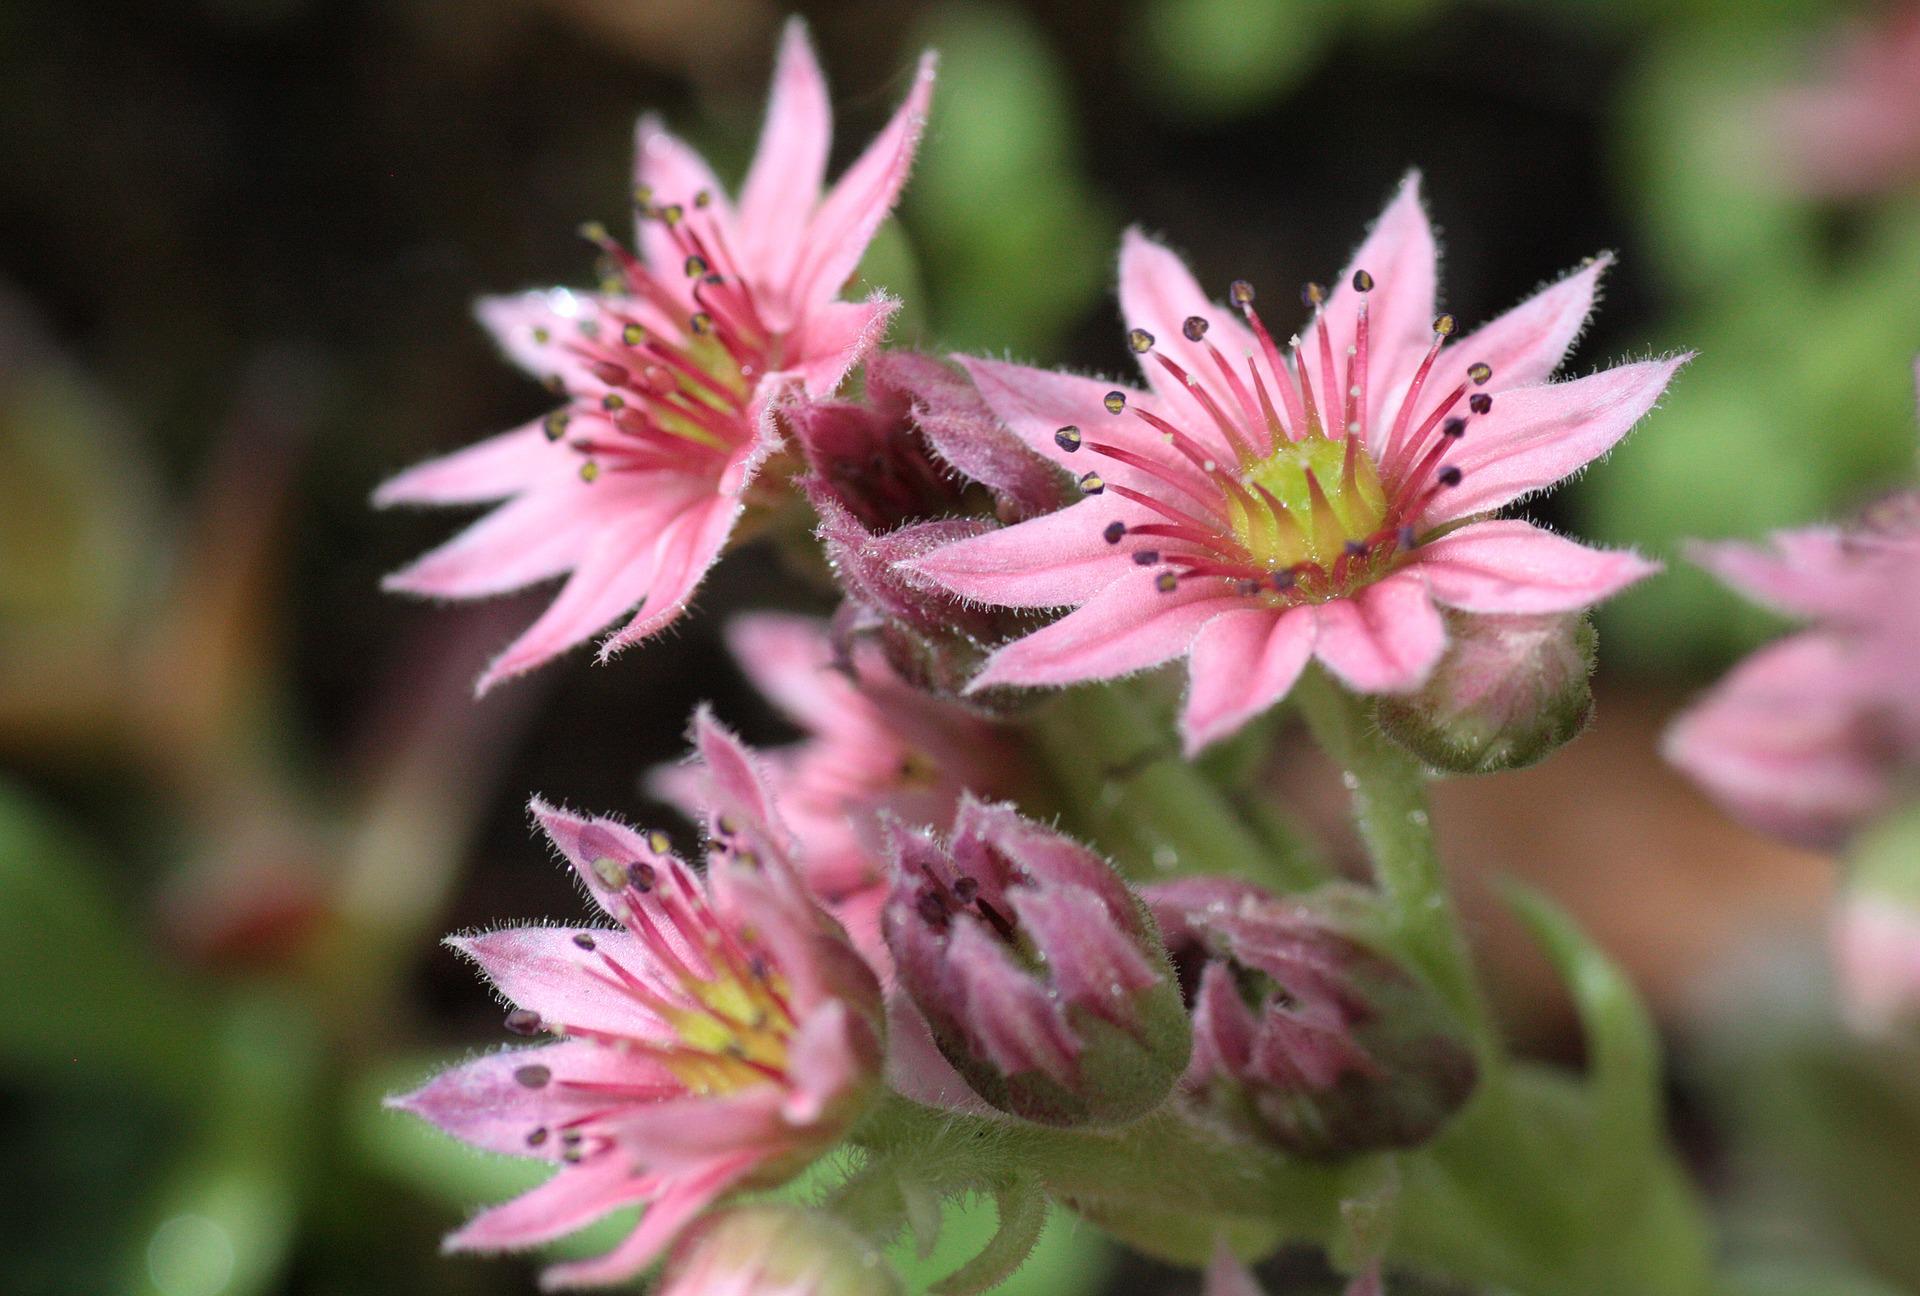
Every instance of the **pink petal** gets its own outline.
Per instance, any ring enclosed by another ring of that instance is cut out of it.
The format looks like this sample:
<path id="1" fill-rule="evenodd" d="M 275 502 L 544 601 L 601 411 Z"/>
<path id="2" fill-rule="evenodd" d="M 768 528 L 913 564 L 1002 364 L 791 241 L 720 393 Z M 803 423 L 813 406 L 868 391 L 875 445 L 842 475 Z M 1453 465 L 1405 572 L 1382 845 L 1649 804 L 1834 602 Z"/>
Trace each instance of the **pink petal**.
<path id="1" fill-rule="evenodd" d="M 543 381 L 557 377 L 571 393 L 592 397 L 609 390 L 593 373 L 587 362 L 570 349 L 583 323 L 597 323 L 604 310 L 597 295 L 561 287 L 483 298 L 475 304 L 475 315 L 504 351 L 522 370 Z"/>
<path id="2" fill-rule="evenodd" d="M 764 832 L 778 821 L 772 797 L 757 758 L 738 737 L 714 718 L 709 707 L 703 705 L 696 710 L 692 724 L 692 744 L 706 774 L 706 806 L 713 819 L 727 818 Z"/>
<path id="3" fill-rule="evenodd" d="M 562 1169 L 544 1183 L 504 1203 L 482 1211 L 458 1231 L 446 1238 L 443 1247 L 449 1251 L 503 1251 L 534 1246 L 574 1232 L 613 1210 L 650 1197 L 658 1185 L 656 1178 L 637 1174 L 624 1158 L 608 1153 Z"/>
<path id="4" fill-rule="evenodd" d="M 403 504 L 448 505 L 487 503 L 506 498 L 548 478 L 577 473 L 578 459 L 549 443 L 539 420 L 409 468 L 383 483 L 372 497 L 376 508 Z"/>
<path id="5" fill-rule="evenodd" d="M 991 1117 L 996 1111 L 979 1097 L 940 1052 L 923 1015 L 906 993 L 894 992 L 887 999 L 888 1042 L 887 1055 L 887 1080 L 890 1087 L 909 1100 L 933 1108 Z"/>
<path id="6" fill-rule="evenodd" d="M 1504 519 L 1470 525 L 1417 550 L 1418 569 L 1437 602 L 1470 612 L 1527 614 L 1565 612 L 1589 606 L 1659 570 L 1659 565 L 1630 552 L 1591 549 L 1520 520 Z"/>
<path id="7" fill-rule="evenodd" d="M 790 371 L 799 378 L 808 394 L 819 398 L 838 390 L 849 373 L 880 343 L 901 302 L 878 292 L 864 302 L 830 302 L 814 308 L 802 319 L 799 331 L 788 341 L 791 352 L 804 358 Z"/>
<path id="8" fill-rule="evenodd" d="M 444 943 L 474 960 L 504 997 L 517 1006 L 537 1012 L 543 1021 L 575 1030 L 616 1034 L 644 1040 L 659 1038 L 669 1033 L 656 1015 L 616 982 L 605 961 L 612 958 L 645 984 L 661 980 L 656 959 L 625 931 L 593 931 L 599 950 L 588 952 L 573 944 L 574 929 L 538 927 L 509 927 L 473 936 L 452 936 Z"/>
<path id="9" fill-rule="evenodd" d="M 530 803 L 529 810 L 550 842 L 573 869 L 587 891 L 611 917 L 622 919 L 622 905 L 613 905 L 606 902 L 612 893 L 595 868 L 596 861 L 608 857 L 623 865 L 635 862 L 646 863 L 662 875 L 674 875 L 683 890 L 697 887 L 685 865 L 675 857 L 656 851 L 645 836 L 627 825 L 605 816 L 581 816 L 551 805 L 536 797 Z"/>
<path id="10" fill-rule="evenodd" d="M 1441 494 L 1429 512 L 1429 521 L 1445 521 L 1496 508 L 1526 494 L 1546 488 L 1606 453 L 1653 407 L 1675 373 L 1692 357 L 1692 352 L 1668 359 L 1623 365 L 1573 381 L 1499 393 L 1489 414 L 1471 418 L 1465 438 L 1448 460 L 1465 474 L 1461 486 Z"/>
<path id="11" fill-rule="evenodd" d="M 1251 1273 L 1234 1256 L 1223 1240 L 1217 1245 L 1215 1254 L 1207 1269 L 1204 1296 L 1265 1296 Z"/>
<path id="12" fill-rule="evenodd" d="M 1341 351 L 1353 339 L 1361 296 L 1352 286 L 1353 273 L 1364 268 L 1376 284 L 1366 296 L 1369 314 L 1368 429 L 1380 429 L 1387 395 L 1404 387 L 1431 343 L 1437 288 L 1437 247 L 1421 200 L 1419 172 L 1409 172 L 1333 288 L 1323 310 L 1338 362 L 1345 366 Z M 1302 328 L 1302 358 L 1319 354 L 1308 329 Z M 1317 358 L 1311 375 L 1319 382 Z"/>
<path id="13" fill-rule="evenodd" d="M 1253 335 L 1234 313 L 1211 302 L 1178 256 L 1133 226 L 1124 233 L 1119 266 L 1119 294 L 1122 318 L 1127 328 L 1142 328 L 1155 337 L 1154 351 L 1175 361 L 1189 376 L 1196 379 L 1229 419 L 1261 427 L 1256 409 L 1243 409 L 1206 348 L 1210 342 L 1230 364 L 1244 364 L 1244 358 L 1256 351 Z M 1212 436 L 1214 449 L 1227 453 L 1233 448 L 1219 435 L 1212 417 L 1152 354 L 1140 356 L 1142 368 L 1152 389 L 1172 408 L 1160 411 L 1202 436 Z M 1196 316 L 1210 326 L 1201 343 L 1185 337 L 1185 321 Z M 1248 381 L 1243 373 L 1236 373 L 1243 385 Z"/>
<path id="14" fill-rule="evenodd" d="M 1213 742 L 1226 737 L 1285 697 L 1310 659 L 1316 635 L 1316 617 L 1311 610 L 1297 609 L 1280 613 L 1267 609 L 1244 609 L 1222 613 L 1204 625 L 1193 641 L 1189 666 L 1189 687 L 1181 721 L 1184 750 L 1190 757 Z"/>
<path id="15" fill-rule="evenodd" d="M 1430 392 L 1445 393 L 1467 379 L 1467 368 L 1480 362 L 1492 368 L 1491 392 L 1540 384 L 1551 377 L 1582 330 L 1592 310 L 1602 274 L 1613 264 L 1612 254 L 1604 254 L 1533 295 L 1463 339 L 1448 346 L 1428 379 Z"/>
<path id="16" fill-rule="evenodd" d="M 661 533 L 652 560 L 651 581 L 642 607 L 629 622 L 603 644 L 597 656 L 603 663 L 621 649 L 658 633 L 683 615 L 691 596 L 724 549 L 743 507 L 737 498 L 715 494 L 682 514 Z"/>
<path id="17" fill-rule="evenodd" d="M 698 1174 L 671 1181 L 646 1210 L 636 1230 L 616 1248 L 602 1257 L 552 1266 L 543 1272 L 540 1285 L 546 1289 L 610 1284 L 635 1276 L 653 1262 L 685 1225 L 734 1184 L 747 1176 L 758 1163 L 758 1158 L 742 1156 L 719 1161 Z"/>
<path id="18" fill-rule="evenodd" d="M 912 89 L 892 119 L 829 192 L 805 230 L 804 251 L 795 271 L 787 298 L 796 320 L 819 304 L 836 297 L 859 263 L 878 226 L 890 212 L 909 171 L 929 110 L 937 58 L 930 52 L 922 56 Z"/>
<path id="19" fill-rule="evenodd" d="M 1069 1029 L 1047 987 L 1015 962 L 1007 947 L 986 931 L 981 922 L 966 917 L 955 923 L 946 945 L 948 964 L 944 970 L 959 1019 L 973 1051 L 999 1071 L 1012 1077 L 1035 1070 L 1068 1087 L 1076 1085 L 1079 1041 Z"/>
<path id="20" fill-rule="evenodd" d="M 1087 440 L 1116 441 L 1116 433 L 1124 434 L 1140 424 L 1131 414 L 1110 415 L 1102 403 L 1109 392 L 1121 391 L 1131 408 L 1146 398 L 1143 392 L 1107 380 L 957 354 L 950 358 L 964 368 L 991 409 L 1027 446 L 1076 475 L 1096 466 L 1103 473 L 1114 471 L 1111 465 L 1091 459 L 1084 450 L 1068 456 L 1054 439 L 1059 428 L 1069 425 L 1080 427 Z"/>
<path id="21" fill-rule="evenodd" d="M 641 116 L 635 128 L 635 184 L 649 190 L 657 206 L 679 205 L 690 212 L 700 192 L 707 192 L 710 216 L 725 229 L 731 229 L 735 222 L 724 189 L 699 153 L 684 141 L 669 132 L 655 114 Z M 662 284 L 683 301 L 691 302 L 690 280 L 679 271 L 686 257 L 681 246 L 662 220 L 639 217 L 636 236 L 643 262 L 657 271 Z"/>
<path id="22" fill-rule="evenodd" d="M 1444 625 L 1423 581 L 1404 570 L 1362 589 L 1357 595 L 1319 605 L 1315 610 L 1319 624 L 1315 655 L 1348 687 L 1363 693 L 1408 692 L 1423 683 L 1443 652 L 1446 640 Z"/>
<path id="23" fill-rule="evenodd" d="M 571 484 L 563 481 L 505 503 L 403 569 L 384 578 L 383 589 L 435 598 L 475 598 L 502 594 L 558 576 L 575 566 L 592 541 L 594 519 L 601 514 L 599 498 L 583 493 L 592 488 L 575 477 Z"/>
<path id="24" fill-rule="evenodd" d="M 1889 786 L 1885 759 L 1859 715 L 1859 703 L 1850 685 L 1854 663 L 1838 641 L 1826 635 L 1807 633 L 1789 637 L 1749 657 L 1706 696 L 1680 716 L 1666 734 L 1662 753 L 1736 816 L 1762 830 L 1811 847 L 1832 847 L 1884 803 Z"/>
<path id="25" fill-rule="evenodd" d="M 1688 556 L 1745 596 L 1788 615 L 1804 617 L 1857 615 L 1881 595 L 1885 578 L 1876 559 L 1836 527 L 1817 527 L 1773 533 L 1766 547 L 1731 542 L 1698 543 L 1688 546 Z"/>
<path id="26" fill-rule="evenodd" d="M 861 703 L 847 676 L 833 668 L 834 655 L 823 620 L 786 613 L 764 612 L 735 616 L 725 629 L 729 651 L 758 691 L 798 726 L 814 732 L 833 729 L 849 707 Z"/>
<path id="27" fill-rule="evenodd" d="M 696 1170 L 721 1158 L 752 1154 L 765 1161 L 788 1150 L 793 1137 L 780 1120 L 781 1086 L 770 1082 L 721 1093 L 701 1094 L 634 1109 L 604 1125 L 628 1160 L 674 1175 Z"/>
<path id="28" fill-rule="evenodd" d="M 805 21 L 795 15 L 784 28 L 759 144 L 742 189 L 739 207 L 740 253 L 769 282 L 787 284 L 811 212 L 819 199 L 832 139 L 832 113 L 825 79 L 812 48 Z"/>
<path id="29" fill-rule="evenodd" d="M 387 1099 L 387 1106 L 416 1115 L 457 1139 L 487 1151 L 523 1157 L 557 1158 L 560 1152 L 558 1137 L 546 1139 L 536 1148 L 527 1142 L 528 1135 L 539 1126 L 554 1127 L 607 1108 L 605 1095 L 580 1086 L 613 1083 L 649 1084 L 658 1078 L 664 1090 L 679 1090 L 679 1083 L 650 1064 L 594 1043 L 570 1040 L 541 1046 L 500 1050 L 441 1072 L 416 1091 Z M 515 1074 L 530 1066 L 545 1066 L 554 1078 L 538 1088 L 521 1083 Z"/>
<path id="30" fill-rule="evenodd" d="M 1199 628 L 1213 615 L 1240 606 L 1239 601 L 1202 581 L 1184 582 L 1171 593 L 1157 590 L 1153 572 L 1138 568 L 1111 583 L 1084 606 L 1053 623 L 996 651 L 968 687 L 969 692 L 1002 685 L 1057 685 L 1122 676 L 1160 664 L 1184 654 Z"/>
<path id="31" fill-rule="evenodd" d="M 964 597 L 992 605 L 1010 607 L 1061 607 L 1082 605 L 1107 586 L 1137 570 L 1127 560 L 1124 552 L 1140 546 L 1122 541 L 1123 547 L 1107 543 L 1102 532 L 1111 522 L 1141 511 L 1113 495 L 1091 496 L 1056 512 L 948 544 L 914 560 L 908 569 Z"/>
<path id="32" fill-rule="evenodd" d="M 781 1106 L 781 1117 L 792 1126 L 807 1126 L 819 1121 L 833 1105 L 858 1086 L 870 1072 L 850 1039 L 855 1028 L 847 1004 L 835 999 L 822 1004 L 804 1019 L 789 1045 L 788 1069 L 791 1087 Z"/>

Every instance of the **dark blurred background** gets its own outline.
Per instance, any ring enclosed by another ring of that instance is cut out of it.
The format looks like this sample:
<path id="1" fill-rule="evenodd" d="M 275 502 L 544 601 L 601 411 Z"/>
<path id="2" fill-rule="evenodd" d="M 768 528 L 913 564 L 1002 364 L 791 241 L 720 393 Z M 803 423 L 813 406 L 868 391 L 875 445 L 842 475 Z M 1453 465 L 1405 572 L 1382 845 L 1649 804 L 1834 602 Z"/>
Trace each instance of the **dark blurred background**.
<path id="1" fill-rule="evenodd" d="M 499 1035 L 494 1005 L 434 937 L 456 928 L 569 912 L 574 894 L 526 832 L 527 794 L 645 816 L 641 772 L 678 754 L 684 717 L 703 698 L 759 741 L 786 733 L 724 660 L 724 612 L 795 598 L 770 556 L 749 547 L 724 562 L 679 630 L 602 668 L 580 655 L 472 705 L 470 679 L 545 596 L 443 610 L 380 595 L 379 577 L 451 532 L 448 515 L 372 512 L 367 496 L 386 474 L 541 412 L 545 394 L 498 358 L 469 313 L 477 293 L 591 280 L 578 222 L 621 217 L 636 113 L 656 108 L 735 178 L 754 140 L 781 7 L 769 0 L 210 0 L 158 3 L 10 1 L 0 14 L 0 960 L 15 1019 L 0 1041 L 0 1234 L 9 1291 L 222 1294 L 529 1291 L 529 1265 L 437 1257 L 436 1236 L 516 1175 L 381 1113 L 378 1096 Z M 906 200 L 863 272 L 908 299 L 894 342 L 1117 371 L 1123 357 L 1109 278 L 1124 222 L 1163 232 L 1216 291 L 1237 276 L 1280 291 L 1333 274 L 1406 167 L 1420 166 L 1445 248 L 1444 304 L 1466 323 L 1486 318 L 1595 251 L 1622 254 L 1575 371 L 1625 355 L 1702 347 L 1669 404 L 1609 462 L 1535 510 L 1555 523 L 1671 556 L 1680 536 L 1745 534 L 1838 511 L 1908 472 L 1914 434 L 1906 362 L 1920 340 L 1920 206 L 1908 184 L 1840 204 L 1778 186 L 1749 110 L 1774 79 L 1808 66 L 1835 5 L 1409 0 L 1119 0 L 1031 4 L 804 3 L 834 87 L 841 163 L 886 119 L 921 46 L 944 52 L 937 111 Z M 1542 771 L 1449 790 L 1439 808 L 1456 858 L 1473 876 L 1516 871 L 1565 896 L 1646 985 L 1669 1024 L 1691 1021 L 1702 973 L 1763 935 L 1804 943 L 1817 929 L 1831 868 L 1731 829 L 1662 771 L 1652 751 L 1662 715 L 1769 625 L 1683 570 L 1608 611 L 1601 725 Z M 1502 918 L 1475 908 L 1514 1031 L 1543 1051 L 1573 1054 L 1560 1000 Z M 1089 1235 L 1061 1226 L 1025 1292 L 1095 1291 L 1105 1262 Z M 1133 1271 L 1125 1290 L 1185 1290 L 1182 1279 Z M 1709 1173 L 1718 1118 L 1697 1117 Z"/>

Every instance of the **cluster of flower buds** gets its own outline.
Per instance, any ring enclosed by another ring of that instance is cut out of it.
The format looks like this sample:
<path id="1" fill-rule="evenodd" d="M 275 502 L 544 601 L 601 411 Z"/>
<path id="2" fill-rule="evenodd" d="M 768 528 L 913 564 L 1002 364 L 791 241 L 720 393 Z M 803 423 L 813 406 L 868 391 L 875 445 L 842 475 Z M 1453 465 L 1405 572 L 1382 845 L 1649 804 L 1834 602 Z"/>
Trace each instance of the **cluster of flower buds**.
<path id="1" fill-rule="evenodd" d="M 1135 1118 L 1164 1101 L 1189 1058 L 1189 1029 L 1170 965 L 1143 904 L 1097 853 L 1005 806 L 966 799 L 958 811 L 950 841 L 923 831 L 898 831 L 894 843 L 894 874 L 883 926 L 901 984 L 923 1013 L 942 1052 L 982 1099 L 1002 1110 L 1047 1124 L 1111 1123 Z"/>
<path id="2" fill-rule="evenodd" d="M 1310 1157 L 1330 1158 L 1424 1143 L 1462 1106 L 1477 1081 L 1477 1065 L 1454 1020 L 1434 993 L 1401 966 L 1356 939 L 1330 916 L 1331 905 L 1275 897 L 1254 886 L 1225 879 L 1190 879 L 1149 887 L 1146 896 L 1174 958 L 1193 1011 L 1194 1052 L 1181 1086 L 1202 1107 L 1230 1127 Z"/>

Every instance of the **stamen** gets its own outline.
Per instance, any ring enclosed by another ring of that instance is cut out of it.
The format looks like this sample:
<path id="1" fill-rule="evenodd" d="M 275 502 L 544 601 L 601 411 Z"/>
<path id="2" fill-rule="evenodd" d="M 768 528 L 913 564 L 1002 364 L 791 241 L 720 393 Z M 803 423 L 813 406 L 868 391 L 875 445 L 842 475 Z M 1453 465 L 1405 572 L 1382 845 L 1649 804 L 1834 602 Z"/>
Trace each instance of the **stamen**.
<path id="1" fill-rule="evenodd" d="M 523 1008 L 517 1008 L 507 1013 L 504 1024 L 507 1030 L 515 1035 L 528 1036 L 540 1033 L 543 1028 L 543 1020 L 539 1013 Z"/>
<path id="2" fill-rule="evenodd" d="M 1152 334 L 1143 329 L 1133 328 L 1127 333 L 1127 341 L 1131 350 L 1138 354 L 1144 354 L 1152 350 L 1155 344 L 1155 340 Z"/>
<path id="3" fill-rule="evenodd" d="M 1107 544 L 1117 544 L 1127 531 L 1126 524 L 1120 521 L 1115 521 L 1108 524 L 1103 532 L 1103 538 Z"/>
<path id="4" fill-rule="evenodd" d="M 1070 453 L 1078 450 L 1082 443 L 1082 434 L 1077 426 L 1068 425 L 1058 429 L 1054 435 L 1055 443 L 1064 451 Z"/>
<path id="5" fill-rule="evenodd" d="M 1483 362 L 1476 362 L 1467 369 L 1468 378 L 1476 385 L 1484 385 L 1493 377 L 1493 372 L 1490 366 Z"/>
<path id="6" fill-rule="evenodd" d="M 1194 342 L 1200 342 L 1205 336 L 1209 327 L 1209 323 L 1205 318 L 1198 316 L 1189 316 L 1183 321 L 1182 331 L 1187 340 Z"/>

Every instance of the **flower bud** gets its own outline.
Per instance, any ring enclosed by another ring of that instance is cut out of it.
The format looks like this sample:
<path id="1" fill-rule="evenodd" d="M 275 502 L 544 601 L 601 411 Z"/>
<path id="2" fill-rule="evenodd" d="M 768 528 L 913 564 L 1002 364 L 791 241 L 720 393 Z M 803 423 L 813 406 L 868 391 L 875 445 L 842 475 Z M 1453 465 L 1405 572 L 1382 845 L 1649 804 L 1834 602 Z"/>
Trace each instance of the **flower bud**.
<path id="1" fill-rule="evenodd" d="M 688 1233 L 670 1259 L 657 1296 L 900 1296 L 902 1286 L 873 1247 L 832 1216 L 788 1206 L 762 1205 L 732 1209 L 712 1215 Z"/>
<path id="2" fill-rule="evenodd" d="M 1885 1034 L 1920 1026 L 1920 804 L 1915 802 L 1863 834 L 1854 855 L 1849 889 L 1837 906 L 1832 923 L 1833 954 L 1841 1004 L 1849 1022 L 1864 1033 Z"/>
<path id="3" fill-rule="evenodd" d="M 1191 1037 L 1172 971 L 1145 907 L 1101 858 L 1076 842 L 1022 817 L 1011 807 L 967 799 L 960 805 L 950 845 L 922 832 L 894 831 L 892 885 L 883 923 L 901 983 L 925 1016 L 940 1050 L 982 1099 L 1005 1111 L 1046 1124 L 1112 1123 L 1139 1116 L 1164 1100 L 1187 1062 Z"/>
<path id="4" fill-rule="evenodd" d="M 1375 710 L 1383 731 L 1430 766 L 1451 773 L 1490 773 L 1534 764 L 1582 732 L 1593 714 L 1589 679 L 1595 660 L 1596 634 L 1584 613 L 1526 616 L 1455 614 L 1449 616 L 1449 649 L 1423 687 L 1410 694 L 1381 696 Z"/>
<path id="5" fill-rule="evenodd" d="M 1316 902 L 1279 899 L 1250 884 L 1205 877 L 1147 887 L 1144 896 L 1159 922 L 1193 1009 L 1194 1049 L 1181 1087 L 1231 1128 L 1309 1157 L 1327 1159 L 1376 1150 L 1417 1146 L 1431 1138 L 1468 1097 L 1478 1077 L 1475 1062 L 1448 1010 L 1431 990 L 1407 971 L 1346 933 Z"/>

